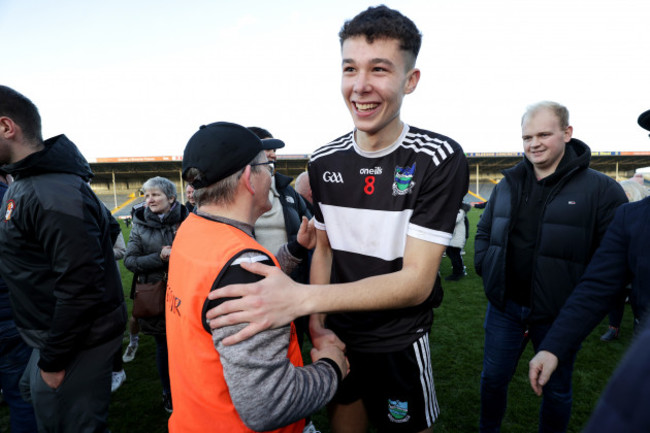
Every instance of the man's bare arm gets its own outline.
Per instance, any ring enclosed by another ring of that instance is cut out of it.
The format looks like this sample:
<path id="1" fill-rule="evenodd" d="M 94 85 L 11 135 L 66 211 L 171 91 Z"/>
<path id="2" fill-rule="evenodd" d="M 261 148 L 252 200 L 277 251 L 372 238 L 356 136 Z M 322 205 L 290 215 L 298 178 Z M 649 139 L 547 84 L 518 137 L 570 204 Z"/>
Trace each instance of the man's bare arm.
<path id="1" fill-rule="evenodd" d="M 274 328 L 285 325 L 297 317 L 318 313 L 326 313 L 348 311 L 366 311 L 401 308 L 417 305 L 425 301 L 431 292 L 445 247 L 408 236 L 406 244 L 402 270 L 392 273 L 370 277 L 352 283 L 302 285 L 293 281 L 277 268 L 262 265 L 258 263 L 241 265 L 249 271 L 264 276 L 262 280 L 249 284 L 228 286 L 210 293 L 210 299 L 227 298 L 239 298 L 225 302 L 209 311 L 207 315 L 212 329 L 240 323 L 249 323 L 244 329 L 224 340 L 223 344 L 234 344 L 250 337 L 265 329 Z"/>

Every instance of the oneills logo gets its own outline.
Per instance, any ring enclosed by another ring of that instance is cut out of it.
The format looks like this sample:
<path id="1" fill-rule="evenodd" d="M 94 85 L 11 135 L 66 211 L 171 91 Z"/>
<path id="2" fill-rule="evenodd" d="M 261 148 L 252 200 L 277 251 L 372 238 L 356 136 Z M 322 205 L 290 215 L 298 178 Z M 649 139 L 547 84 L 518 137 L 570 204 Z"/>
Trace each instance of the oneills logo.
<path id="1" fill-rule="evenodd" d="M 15 208 L 15 204 L 14 200 L 9 200 L 7 204 L 7 208 L 5 214 L 5 221 L 9 221 L 11 218 L 13 211 Z"/>

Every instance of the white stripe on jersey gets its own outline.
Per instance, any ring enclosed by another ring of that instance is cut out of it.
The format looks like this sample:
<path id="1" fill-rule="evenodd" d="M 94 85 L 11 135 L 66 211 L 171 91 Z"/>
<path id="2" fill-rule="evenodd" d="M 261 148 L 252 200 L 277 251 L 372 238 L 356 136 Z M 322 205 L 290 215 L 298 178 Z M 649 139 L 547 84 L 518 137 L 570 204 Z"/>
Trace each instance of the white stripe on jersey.
<path id="1" fill-rule="evenodd" d="M 438 244 L 445 246 L 449 246 L 452 238 L 453 233 L 449 233 L 436 230 L 428 229 L 428 228 L 413 224 L 409 224 L 407 232 L 407 235 L 419 239 Z"/>
<path id="2" fill-rule="evenodd" d="M 425 406 L 425 414 L 428 426 L 432 425 L 439 415 L 440 411 L 437 399 L 433 377 L 429 344 L 429 337 L 428 333 L 413 343 L 413 348 L 418 364 L 420 371 L 420 378 Z"/>
<path id="3" fill-rule="evenodd" d="M 354 146 L 353 134 L 350 133 L 316 150 L 311 156 L 310 161 L 313 161 L 321 157 L 326 156 L 339 151 L 344 151 Z"/>
<path id="4" fill-rule="evenodd" d="M 241 263 L 251 263 L 262 262 L 270 259 L 267 255 L 256 253 L 250 253 L 246 253 L 234 260 L 230 265 L 233 266 L 241 265 Z"/>
<path id="5" fill-rule="evenodd" d="M 431 156 L 436 167 L 454 153 L 452 146 L 447 141 L 424 134 L 412 132 L 408 125 L 404 124 L 404 131 L 393 145 L 376 153 L 376 155 L 372 155 L 372 152 L 364 152 L 357 146 L 354 140 L 354 131 L 341 137 L 318 149 L 311 156 L 311 162 L 321 157 L 325 156 L 354 147 L 358 150 L 362 156 L 371 157 L 378 157 L 390 152 L 394 151 L 395 147 L 402 147 L 410 149 L 416 152 L 422 152 Z"/>
<path id="6" fill-rule="evenodd" d="M 406 241 L 407 229 L 413 210 L 407 209 L 400 211 L 387 211 L 351 208 L 329 205 L 319 203 L 326 224 L 329 241 L 332 249 L 374 257 L 389 261 L 403 257 Z M 388 233 L 393 236 L 381 236 Z M 395 228 L 401 228 L 401 233 Z"/>
<path id="7" fill-rule="evenodd" d="M 442 161 L 446 160 L 451 155 L 454 153 L 453 149 L 448 142 L 422 134 L 412 133 L 408 133 L 403 141 L 402 145 L 417 152 L 423 152 L 432 156 L 433 161 L 436 166 L 440 165 Z"/>
<path id="8" fill-rule="evenodd" d="M 315 228 L 322 230 L 331 229 L 327 231 L 329 241 L 332 249 L 374 257 L 389 261 L 403 257 L 407 236 L 442 245 L 448 246 L 452 237 L 450 233 L 429 229 L 409 222 L 413 211 L 409 209 L 398 211 L 375 210 L 350 208 L 319 203 L 325 223 L 324 225 L 315 220 Z M 395 231 L 395 227 L 404 227 L 406 231 L 400 234 Z M 395 238 L 381 235 L 391 233 Z"/>

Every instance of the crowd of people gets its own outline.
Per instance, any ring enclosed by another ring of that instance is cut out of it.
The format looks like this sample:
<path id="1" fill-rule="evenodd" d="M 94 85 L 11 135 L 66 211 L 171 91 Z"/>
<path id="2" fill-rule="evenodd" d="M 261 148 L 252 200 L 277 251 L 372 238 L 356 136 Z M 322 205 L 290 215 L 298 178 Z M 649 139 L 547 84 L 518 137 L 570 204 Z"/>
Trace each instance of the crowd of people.
<path id="1" fill-rule="evenodd" d="M 465 202 L 470 172 L 462 147 L 450 137 L 404 123 L 400 114 L 403 98 L 416 90 L 421 75 L 416 63 L 422 36 L 413 22 L 398 11 L 378 5 L 345 22 L 339 33 L 342 59 L 341 90 L 355 128 L 312 153 L 307 171 L 295 180 L 275 171 L 276 150 L 286 145 L 265 129 L 220 121 L 199 127 L 183 148 L 181 200 L 173 181 L 156 175 L 143 184 L 144 203 L 133 208 L 130 235 L 126 246 L 118 223 L 89 187 L 93 172 L 77 148 L 65 135 L 43 140 L 39 111 L 29 99 L 9 87 L 0 86 L 0 190 L 3 195 L 0 241 L 0 385 L 10 408 L 12 432 L 107 432 L 110 396 L 127 380 L 123 364 L 135 360 L 141 334 L 154 337 L 162 406 L 169 414 L 170 433 L 271 431 L 315 433 L 310 415 L 326 405 L 332 433 L 364 433 L 370 425 L 380 432 L 431 432 L 440 413 L 429 348 L 434 309 L 442 297 L 440 266 L 444 253 L 452 262 L 451 285 L 467 275 L 462 256 L 469 231 Z M 536 354 L 528 366 L 532 390 L 540 396 L 539 432 L 566 432 L 571 415 L 573 366 L 582 341 L 609 312 L 610 328 L 603 340 L 617 339 L 626 297 L 632 305 L 637 338 L 586 428 L 590 431 L 649 431 L 647 387 L 633 387 L 624 379 L 632 370 L 636 381 L 650 382 L 647 312 L 650 299 L 647 253 L 650 200 L 642 178 L 620 183 L 590 168 L 590 146 L 574 137 L 567 107 L 546 100 L 528 106 L 521 119 L 524 159 L 506 171 L 489 198 L 477 227 L 474 263 L 487 297 L 478 431 L 499 432 L 506 412 L 508 387 L 529 340 Z M 117 260 L 133 274 L 130 296 L 133 307 L 129 318 Z M 638 125 L 650 131 L 650 110 L 639 117 Z M 311 362 L 304 366 L 302 348 L 309 341 Z M 122 354 L 125 329 L 129 340 Z"/>

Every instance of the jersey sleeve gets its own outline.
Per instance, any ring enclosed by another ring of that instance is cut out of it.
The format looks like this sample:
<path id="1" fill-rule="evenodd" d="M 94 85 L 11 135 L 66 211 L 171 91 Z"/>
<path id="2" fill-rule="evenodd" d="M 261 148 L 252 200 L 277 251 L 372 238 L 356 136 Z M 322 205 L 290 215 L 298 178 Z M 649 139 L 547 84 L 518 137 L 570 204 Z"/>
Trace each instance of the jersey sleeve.
<path id="1" fill-rule="evenodd" d="M 422 180 L 422 184 L 407 230 L 408 236 L 447 246 L 451 240 L 455 225 L 457 214 L 463 199 L 468 190 L 469 176 L 469 170 L 466 158 L 460 147 L 456 143 L 453 154 L 437 166 L 432 165 L 431 170 L 425 174 Z"/>

